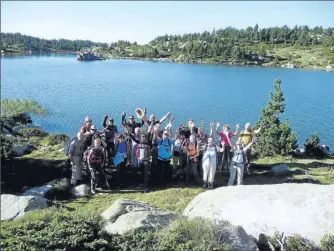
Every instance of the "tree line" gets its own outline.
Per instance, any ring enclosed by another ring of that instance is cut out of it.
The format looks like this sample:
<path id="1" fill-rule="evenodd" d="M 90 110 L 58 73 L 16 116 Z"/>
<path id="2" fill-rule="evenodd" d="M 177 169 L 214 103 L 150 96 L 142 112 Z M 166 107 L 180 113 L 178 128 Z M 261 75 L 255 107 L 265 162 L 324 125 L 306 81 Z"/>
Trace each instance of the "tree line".
<path id="1" fill-rule="evenodd" d="M 104 43 L 97 43 L 87 40 L 76 40 L 58 39 L 60 40 L 54 39 L 50 40 L 19 34 L 21 33 L 1 33 L 1 49 L 5 49 L 11 46 L 15 46 L 22 50 L 43 51 L 48 51 L 52 50 L 59 51 L 78 51 L 84 48 L 89 47 L 100 46 L 98 47 L 108 46 Z"/>
<path id="2" fill-rule="evenodd" d="M 267 28 L 260 29 L 258 25 L 244 29 L 237 29 L 232 27 L 228 27 L 224 29 L 213 30 L 212 32 L 206 31 L 199 33 L 192 33 L 181 35 L 167 35 L 157 37 L 144 46 L 133 46 L 133 43 L 126 46 L 132 46 L 132 57 L 141 57 L 154 58 L 184 55 L 191 59 L 215 58 L 217 57 L 226 58 L 231 58 L 235 60 L 245 60 L 250 55 L 266 56 L 266 50 L 277 47 L 292 46 L 309 47 L 322 46 L 329 47 L 334 46 L 334 28 L 329 28 L 315 27 L 312 29 L 307 26 L 296 26 L 290 29 L 288 26 Z M 124 52 L 122 52 L 123 56 L 129 56 Z M 121 48 L 125 45 L 119 45 Z"/>

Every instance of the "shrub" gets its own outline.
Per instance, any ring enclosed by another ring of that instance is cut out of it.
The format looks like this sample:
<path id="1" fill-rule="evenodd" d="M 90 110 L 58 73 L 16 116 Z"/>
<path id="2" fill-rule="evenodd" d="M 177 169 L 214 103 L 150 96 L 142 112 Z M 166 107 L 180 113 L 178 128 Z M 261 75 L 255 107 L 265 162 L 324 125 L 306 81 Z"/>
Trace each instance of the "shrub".
<path id="1" fill-rule="evenodd" d="M 67 135 L 61 134 L 50 134 L 45 138 L 44 142 L 46 145 L 50 145 L 65 144 L 69 141 L 69 137 Z"/>
<path id="2" fill-rule="evenodd" d="M 5 99 L 1 100 L 1 114 L 4 115 L 15 114 L 19 113 L 24 112 L 42 115 L 46 115 L 48 112 L 45 108 L 40 105 L 37 101 L 33 100 L 26 100 L 16 99 L 12 100 L 8 99 Z"/>
<path id="3" fill-rule="evenodd" d="M 320 147 L 320 139 L 317 133 L 314 133 L 312 136 L 306 139 L 306 144 L 304 144 L 305 148 L 305 152 L 307 156 L 310 156 L 319 158 L 323 158 L 326 156 L 325 154 Z"/>
<path id="4" fill-rule="evenodd" d="M 44 137 L 48 135 L 49 134 L 42 129 L 38 128 L 24 128 L 19 131 L 19 133 L 24 137 Z"/>
<path id="5" fill-rule="evenodd" d="M 324 251 L 333 251 L 334 249 L 334 235 L 325 235 L 321 240 L 320 245 L 321 243 L 321 250 Z"/>
<path id="6" fill-rule="evenodd" d="M 8 158 L 10 156 L 11 150 L 13 146 L 14 142 L 13 137 L 9 136 L 4 135 L 6 134 L 1 133 L 0 135 L 1 147 L 1 157 Z"/>
<path id="7" fill-rule="evenodd" d="M 30 221 L 19 224 L 15 224 L 12 226 L 2 226 L 1 231 L 1 250 L 5 251 L 14 250 L 66 250 L 70 251 L 79 250 L 97 250 L 107 246 L 108 242 L 107 240 L 99 238 L 98 233 L 100 227 L 97 219 L 93 220 L 80 217 L 77 219 L 61 214 L 56 214 L 49 222 L 45 219 L 31 222 Z"/>
<path id="8" fill-rule="evenodd" d="M 270 237 L 267 237 L 270 243 L 274 246 L 275 250 L 280 251 L 311 251 L 309 250 L 316 251 L 322 251 L 319 246 L 318 246 L 313 242 L 300 236 L 301 235 L 295 235 L 283 237 L 283 235 L 278 232 L 276 232 L 274 236 Z"/>

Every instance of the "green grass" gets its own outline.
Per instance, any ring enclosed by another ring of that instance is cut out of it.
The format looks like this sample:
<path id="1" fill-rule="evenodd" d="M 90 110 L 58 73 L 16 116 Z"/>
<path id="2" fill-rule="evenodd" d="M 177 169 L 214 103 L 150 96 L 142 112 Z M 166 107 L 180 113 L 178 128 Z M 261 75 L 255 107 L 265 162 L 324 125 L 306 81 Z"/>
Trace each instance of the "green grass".
<path id="1" fill-rule="evenodd" d="M 40 115 L 44 115 L 48 114 L 48 111 L 34 100 L 11 99 L 10 99 L 2 99 L 1 102 L 1 114 L 4 115 L 10 115 L 19 113 L 24 112 Z"/>

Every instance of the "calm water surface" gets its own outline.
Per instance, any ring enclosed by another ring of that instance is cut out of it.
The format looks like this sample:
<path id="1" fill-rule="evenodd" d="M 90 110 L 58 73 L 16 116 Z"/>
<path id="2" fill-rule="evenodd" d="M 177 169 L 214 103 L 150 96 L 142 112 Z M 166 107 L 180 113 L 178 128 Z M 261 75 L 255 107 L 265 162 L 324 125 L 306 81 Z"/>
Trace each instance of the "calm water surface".
<path id="1" fill-rule="evenodd" d="M 212 120 L 233 125 L 238 122 L 243 127 L 247 121 L 254 123 L 259 119 L 261 108 L 266 106 L 269 95 L 269 91 L 273 90 L 273 82 L 276 77 L 280 77 L 282 81 L 282 87 L 286 100 L 286 109 L 283 117 L 289 118 L 292 127 L 297 133 L 299 144 L 302 145 L 307 137 L 313 133 L 318 132 L 322 143 L 334 147 L 334 73 L 321 71 L 286 69 L 270 69 L 247 67 L 234 67 L 182 64 L 142 61 L 112 60 L 88 62 L 77 62 L 75 55 L 45 55 L 43 56 L 26 56 L 1 58 L 1 84 L 2 98 L 28 98 L 35 99 L 50 111 L 50 115 L 43 117 L 34 117 L 34 122 L 48 131 L 75 135 L 86 115 L 91 115 L 98 129 L 102 129 L 103 115 L 107 113 L 114 117 L 119 126 L 122 111 L 133 114 L 136 107 L 147 108 L 149 114 L 154 113 L 160 118 L 168 111 L 172 112 L 176 118 L 176 124 L 184 123 L 187 119 L 191 118 L 198 122 L 203 119 L 207 125 Z"/>

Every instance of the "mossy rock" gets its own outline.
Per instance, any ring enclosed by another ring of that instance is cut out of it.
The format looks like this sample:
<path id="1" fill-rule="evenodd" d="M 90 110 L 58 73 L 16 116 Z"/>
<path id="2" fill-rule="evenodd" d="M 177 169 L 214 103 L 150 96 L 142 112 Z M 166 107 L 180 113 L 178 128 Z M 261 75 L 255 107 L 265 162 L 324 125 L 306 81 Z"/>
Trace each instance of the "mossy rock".
<path id="1" fill-rule="evenodd" d="M 47 145 L 53 145 L 66 144 L 69 140 L 70 139 L 67 135 L 61 134 L 50 134 L 44 139 L 43 143 Z"/>
<path id="2" fill-rule="evenodd" d="M 24 128 L 20 130 L 19 133 L 22 134 L 23 137 L 45 137 L 49 135 L 49 134 L 42 129 L 38 128 Z"/>

